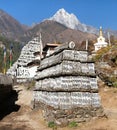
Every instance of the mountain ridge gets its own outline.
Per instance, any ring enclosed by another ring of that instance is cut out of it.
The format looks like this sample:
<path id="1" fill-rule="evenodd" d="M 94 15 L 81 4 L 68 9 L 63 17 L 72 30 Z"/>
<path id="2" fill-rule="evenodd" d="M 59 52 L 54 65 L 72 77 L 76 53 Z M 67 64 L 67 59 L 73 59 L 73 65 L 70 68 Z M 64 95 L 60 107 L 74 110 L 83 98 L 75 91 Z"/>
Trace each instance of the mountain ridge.
<path id="1" fill-rule="evenodd" d="M 25 32 L 27 27 L 21 24 L 14 18 L 10 15 L 6 13 L 6 12 L 1 9 L 0 10 L 0 33 L 3 37 L 4 36 L 8 38 L 12 38 L 11 39 L 13 38 L 13 40 L 15 36 L 16 37 L 16 41 L 22 34 L 23 36 Z"/>
<path id="2" fill-rule="evenodd" d="M 23 43 L 27 42 L 33 38 L 35 34 L 36 36 L 38 32 L 39 33 L 38 27 L 39 25 L 42 26 L 42 23 L 47 24 L 45 28 L 44 26 L 45 31 L 44 31 L 45 33 L 47 28 L 48 29 L 47 25 L 48 27 L 47 21 L 54 21 L 60 24 L 61 24 L 60 29 L 61 27 L 66 28 L 64 27 L 71 29 L 75 31 L 75 30 L 79 31 L 79 30 L 86 33 L 86 32 L 90 34 L 98 34 L 98 30 L 91 26 L 89 26 L 80 22 L 77 18 L 73 13 L 70 14 L 63 9 L 58 10 L 57 13 L 50 18 L 42 21 L 42 22 L 37 24 L 32 27 L 30 27 L 23 25 L 20 23 L 14 18 L 4 11 L 0 9 L 0 34 L 8 38 L 14 39 L 16 41 L 25 42 Z M 48 42 L 54 42 L 51 40 L 55 39 L 52 37 L 56 36 L 53 34 L 53 29 L 52 27 L 47 34 L 49 38 Z M 110 30 L 110 35 L 112 35 L 117 36 L 117 31 L 114 31 L 114 32 Z M 60 21 L 61 14 L 62 16 L 61 21 L 62 19 L 63 23 L 60 23 L 59 19 Z M 107 35 L 108 29 L 105 33 L 107 37 Z M 65 22 L 69 25 L 71 26 L 68 26 L 66 25 Z M 57 22 L 56 17 L 58 17 L 58 21 Z M 58 28 L 58 24 L 56 24 L 57 26 Z M 42 29 L 40 28 L 39 28 L 40 30 Z M 54 17 L 55 19 L 52 18 Z M 51 35 L 52 33 L 52 36 L 49 35 Z M 65 41 L 64 39 L 63 42 Z M 59 14 L 59 18 L 58 16 Z M 37 26 L 37 30 L 36 28 Z M 45 37 L 44 35 L 43 37 Z M 72 40 L 74 40 L 73 38 Z M 78 40 L 80 40 L 79 38 Z M 55 28 L 55 25 L 54 26 Z M 77 29 L 74 29 L 75 28 Z M 59 31 L 58 32 L 59 34 Z M 46 33 L 45 34 L 46 36 Z M 61 42 L 61 39 L 60 40 Z"/>

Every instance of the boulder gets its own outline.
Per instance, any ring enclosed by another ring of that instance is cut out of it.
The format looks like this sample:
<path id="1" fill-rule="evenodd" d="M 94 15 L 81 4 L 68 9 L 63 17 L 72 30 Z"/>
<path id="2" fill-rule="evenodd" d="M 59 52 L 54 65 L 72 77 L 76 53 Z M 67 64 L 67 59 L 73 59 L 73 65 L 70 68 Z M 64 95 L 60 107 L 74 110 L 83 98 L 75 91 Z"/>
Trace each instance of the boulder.
<path id="1" fill-rule="evenodd" d="M 3 100 L 4 99 L 11 93 L 12 89 L 13 81 L 11 77 L 3 74 L 0 74 L 0 104 Z"/>

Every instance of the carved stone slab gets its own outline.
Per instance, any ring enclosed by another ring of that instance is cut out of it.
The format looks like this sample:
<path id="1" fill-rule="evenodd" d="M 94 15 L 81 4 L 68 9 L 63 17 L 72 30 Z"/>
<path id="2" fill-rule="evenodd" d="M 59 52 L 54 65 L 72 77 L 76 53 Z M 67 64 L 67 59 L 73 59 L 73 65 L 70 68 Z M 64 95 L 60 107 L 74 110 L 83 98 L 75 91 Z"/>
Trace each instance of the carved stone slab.
<path id="1" fill-rule="evenodd" d="M 95 72 L 93 63 L 83 63 L 72 61 L 63 61 L 63 62 L 55 66 L 53 66 L 51 67 L 38 72 L 36 76 L 35 75 L 35 79 L 49 78 L 50 77 L 64 75 L 86 75 L 91 76 L 89 75 L 94 76 L 95 76 Z M 91 69 L 89 68 L 92 67 Z"/>
<path id="2" fill-rule="evenodd" d="M 95 107 L 99 107 L 101 106 L 100 102 L 100 98 L 98 93 L 81 92 L 54 92 L 38 91 L 34 91 L 34 97 L 35 101 L 38 101 L 43 103 L 47 105 L 57 109 L 57 108 L 64 109 L 68 109 L 76 107 L 91 107 L 89 106 Z"/>
<path id="3" fill-rule="evenodd" d="M 87 77 L 83 76 L 63 76 L 65 77 L 49 78 L 37 81 L 35 85 L 35 89 L 41 91 L 41 90 L 44 91 L 83 91 L 81 92 L 85 91 L 89 91 L 88 92 L 92 91 L 94 92 L 98 92 L 98 89 L 97 82 L 96 78 Z"/>
<path id="4" fill-rule="evenodd" d="M 75 61 L 87 62 L 88 54 L 86 51 L 82 51 L 72 50 L 64 50 L 58 54 L 53 55 L 44 59 L 41 61 L 40 66 L 38 69 L 39 70 L 45 69 L 46 68 L 60 63 L 64 60 Z"/>

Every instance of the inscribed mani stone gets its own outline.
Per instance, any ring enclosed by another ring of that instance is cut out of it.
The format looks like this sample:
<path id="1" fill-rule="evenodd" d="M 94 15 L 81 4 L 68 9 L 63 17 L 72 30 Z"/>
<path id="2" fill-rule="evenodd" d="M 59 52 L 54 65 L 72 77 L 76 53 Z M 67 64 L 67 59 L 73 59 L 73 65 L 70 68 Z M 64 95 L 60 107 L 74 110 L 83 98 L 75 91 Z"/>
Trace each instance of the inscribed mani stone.
<path id="1" fill-rule="evenodd" d="M 41 70 L 51 66 L 53 66 L 60 63 L 64 60 L 70 61 L 74 61 L 87 62 L 87 57 L 88 53 L 84 51 L 79 51 L 81 52 L 74 50 L 64 50 L 58 54 L 56 54 L 52 56 L 46 58 L 41 61 L 40 66 L 38 69 Z"/>
<path id="2" fill-rule="evenodd" d="M 49 78 L 43 79 L 36 82 L 35 87 L 36 90 L 54 91 L 64 91 L 62 90 L 67 91 L 88 91 L 90 92 L 92 90 L 96 92 L 98 91 L 97 82 L 95 78 L 88 77 L 82 76 L 62 76 L 64 77 Z"/>
<path id="3" fill-rule="evenodd" d="M 74 61 L 63 61 L 62 63 L 58 64 L 55 66 L 50 67 L 42 70 L 40 71 L 39 72 L 35 77 L 37 79 L 47 78 L 55 76 L 66 75 L 82 75 L 80 74 L 87 75 L 95 75 L 94 69 L 91 70 L 93 71 L 89 71 L 89 69 L 88 65 L 90 65 L 90 63 L 82 63 Z"/>
<path id="4" fill-rule="evenodd" d="M 65 109 L 71 108 L 74 107 L 88 107 L 92 106 L 95 107 L 99 107 L 101 106 L 100 101 L 99 95 L 98 93 L 82 92 L 44 92 L 36 91 L 34 94 L 35 99 L 40 100 L 40 102 L 46 103 L 47 104 L 53 107 L 53 108 L 57 108 L 58 105 L 58 108 Z"/>

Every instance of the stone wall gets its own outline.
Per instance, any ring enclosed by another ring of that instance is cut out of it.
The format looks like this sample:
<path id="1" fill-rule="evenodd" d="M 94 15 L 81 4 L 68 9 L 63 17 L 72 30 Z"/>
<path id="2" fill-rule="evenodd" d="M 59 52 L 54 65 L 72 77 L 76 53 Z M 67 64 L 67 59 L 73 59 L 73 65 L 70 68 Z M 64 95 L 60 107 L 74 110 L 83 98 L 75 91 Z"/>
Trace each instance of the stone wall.
<path id="1" fill-rule="evenodd" d="M 48 122 L 54 121 L 57 125 L 61 126 L 65 126 L 69 124 L 69 122 L 75 121 L 77 123 L 89 121 L 94 117 L 100 118 L 104 116 L 103 108 L 101 107 L 94 107 L 90 106 L 84 107 L 76 107 L 72 108 L 74 107 L 67 109 L 59 109 L 61 108 L 56 109 L 41 102 L 37 101 L 35 101 L 35 105 L 37 105 L 34 107 L 39 107 L 42 111 L 42 113 L 45 120 L 46 118 L 47 123 Z"/>

